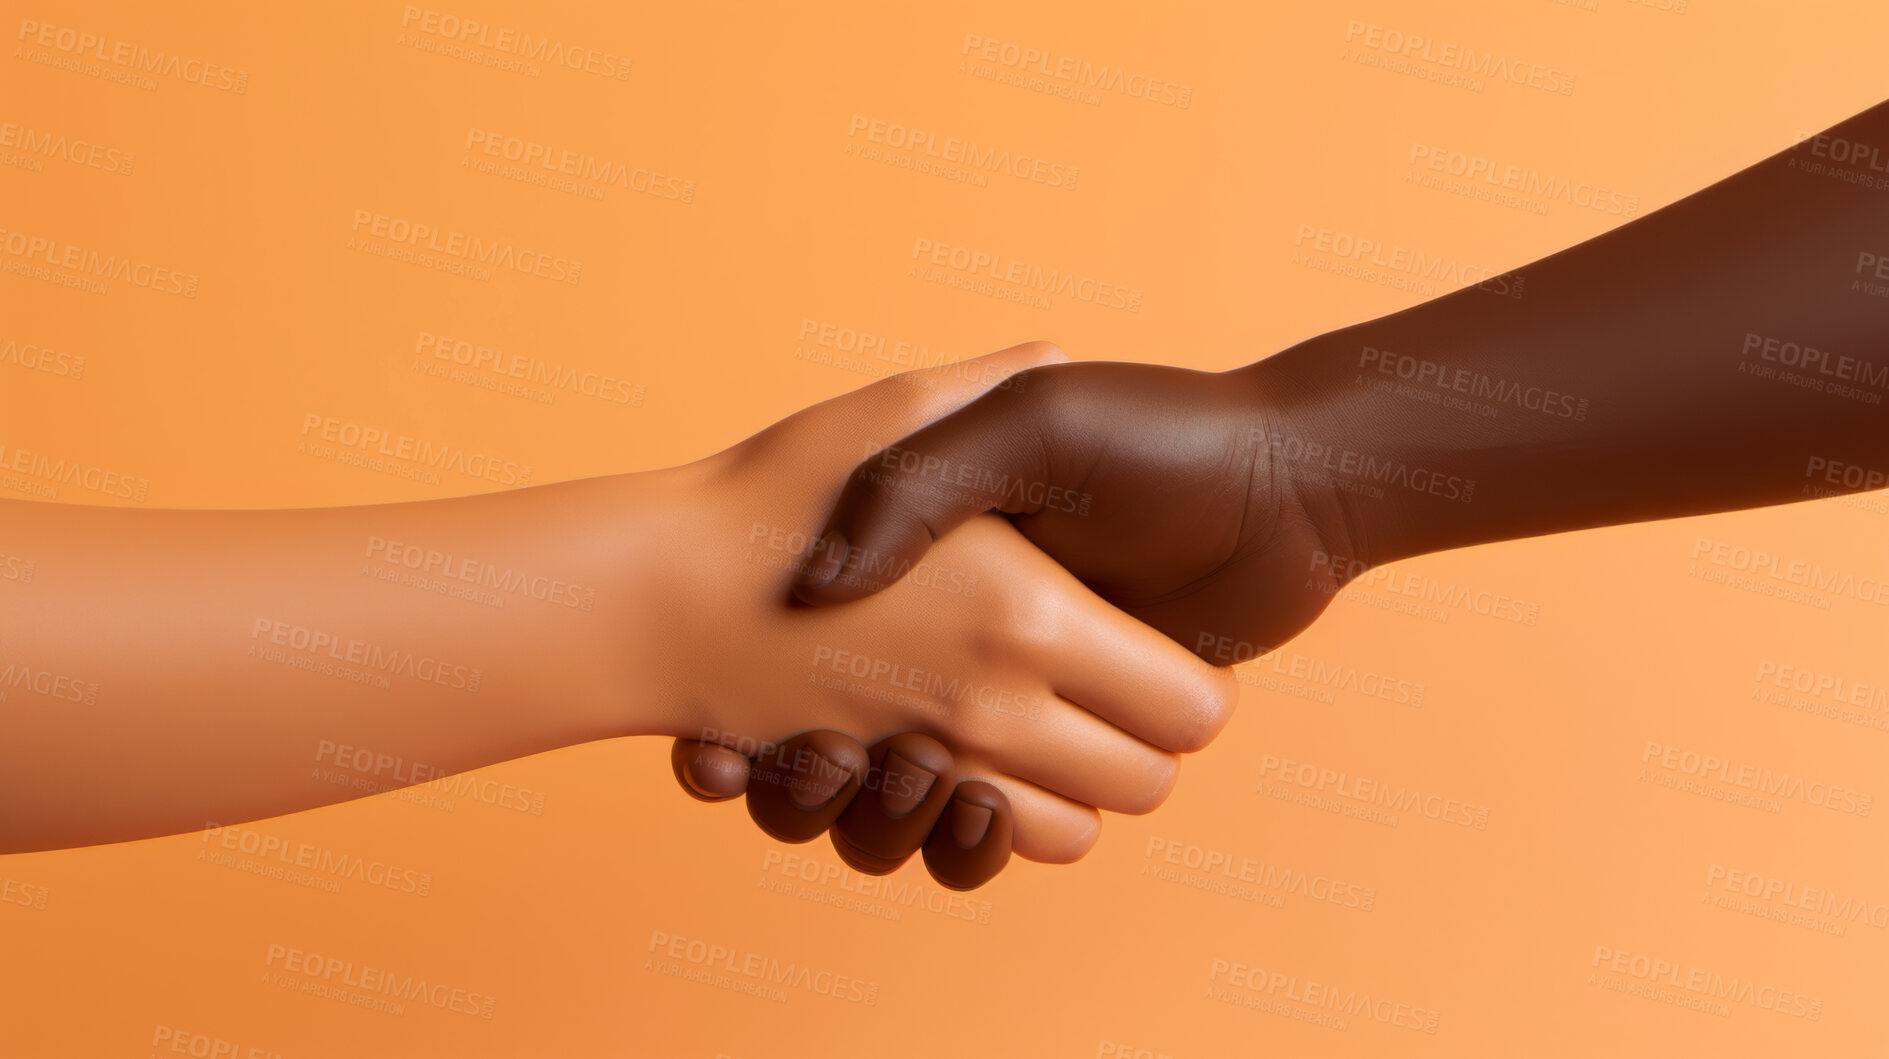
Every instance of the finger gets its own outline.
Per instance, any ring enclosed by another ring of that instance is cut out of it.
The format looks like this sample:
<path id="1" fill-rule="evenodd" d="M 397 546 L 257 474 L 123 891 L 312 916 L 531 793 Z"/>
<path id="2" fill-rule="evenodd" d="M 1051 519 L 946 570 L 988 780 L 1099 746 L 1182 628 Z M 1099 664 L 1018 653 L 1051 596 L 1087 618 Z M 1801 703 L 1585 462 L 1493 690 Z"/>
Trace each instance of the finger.
<path id="1" fill-rule="evenodd" d="M 917 732 L 892 736 L 871 749 L 871 761 L 861 790 L 831 830 L 833 843 L 842 860 L 866 875 L 885 875 L 895 870 L 923 845 L 957 784 L 955 763 L 950 752 L 936 740 Z"/>
<path id="2" fill-rule="evenodd" d="M 817 605 L 850 601 L 879 591 L 911 569 L 936 539 L 976 514 L 996 508 L 1011 514 L 1033 514 L 1052 504 L 1080 503 L 1051 478 L 1051 460 L 1037 412 L 1043 380 L 1053 367 L 1023 372 L 963 407 L 865 459 L 855 468 L 812 554 L 796 576 L 793 591 L 804 602 Z"/>
<path id="3" fill-rule="evenodd" d="M 816 730 L 795 736 L 755 761 L 749 779 L 747 805 L 751 816 L 760 828 L 775 838 L 794 843 L 805 842 L 826 831 L 857 794 L 869 760 L 864 748 L 852 738 L 831 730 Z"/>
<path id="4" fill-rule="evenodd" d="M 671 761 L 676 778 L 685 791 L 699 800 L 710 802 L 724 801 L 745 794 L 749 781 L 750 763 L 747 757 L 727 747 L 695 740 L 677 738 L 672 746 Z"/>
<path id="5" fill-rule="evenodd" d="M 1163 804 L 1178 778 L 1179 756 L 1131 736 L 1078 705 L 1052 693 L 1022 707 L 1025 715 L 1002 717 L 1003 724 L 983 727 L 965 738 L 961 750 L 973 753 L 996 769 L 1071 800 L 1099 809 L 1128 814 L 1144 814 Z"/>
<path id="6" fill-rule="evenodd" d="M 1210 743 L 1231 719 L 1239 701 L 1239 684 L 1231 670 L 1212 666 L 1179 643 L 1127 613 L 1096 599 L 1093 606 L 1070 606 L 1060 635 L 1040 646 L 1042 666 L 1055 692 L 1131 735 L 1168 751 L 1197 752 Z M 1089 593 L 1071 577 L 1070 592 Z"/>
<path id="7" fill-rule="evenodd" d="M 959 784 L 924 847 L 923 855 L 927 868 L 940 885 L 956 890 L 972 890 L 994 878 L 1009 861 L 1012 848 L 1013 819 L 1010 805 L 1004 793 L 994 785 L 974 780 Z"/>
<path id="8" fill-rule="evenodd" d="M 1037 863 L 1066 864 L 1079 860 L 1093 848 L 1101 834 L 1101 816 L 1094 807 L 1071 800 L 1002 772 L 963 753 L 958 753 L 959 785 L 974 781 L 994 786 L 1004 793 L 1010 806 L 1013 823 L 1012 848 L 1018 856 Z"/>

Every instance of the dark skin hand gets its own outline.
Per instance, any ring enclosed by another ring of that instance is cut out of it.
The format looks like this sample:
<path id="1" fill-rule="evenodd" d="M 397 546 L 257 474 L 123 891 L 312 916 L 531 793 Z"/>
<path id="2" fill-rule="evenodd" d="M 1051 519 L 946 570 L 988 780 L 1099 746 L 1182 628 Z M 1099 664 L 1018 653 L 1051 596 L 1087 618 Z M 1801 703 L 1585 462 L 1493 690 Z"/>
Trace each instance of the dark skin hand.
<path id="1" fill-rule="evenodd" d="M 1377 565 L 1429 552 L 1571 530 L 1772 505 L 1883 488 L 1889 476 L 1889 190 L 1867 159 L 1889 157 L 1889 104 L 1881 104 L 1667 207 L 1527 266 L 1380 319 L 1321 335 L 1247 367 L 1217 374 L 1131 363 L 1058 364 L 1032 370 L 859 465 L 794 589 L 810 605 L 841 605 L 883 588 L 915 563 L 937 536 L 983 509 L 1005 511 L 1020 531 L 1103 596 L 1218 665 L 1245 661 L 1283 644 L 1312 622 L 1343 584 Z M 1863 579 L 1841 590 L 1889 603 L 1881 581 Z M 1715 542 L 1703 541 L 1694 557 L 1716 562 Z"/>
<path id="2" fill-rule="evenodd" d="M 894 581 L 939 536 L 975 513 L 993 509 L 1006 513 L 1019 531 L 1106 600 L 1199 653 L 1205 644 L 1244 643 L 1247 658 L 1272 648 L 1304 629 L 1328 604 L 1339 582 L 1313 559 L 1333 547 L 1324 530 L 1339 518 L 1330 497 L 1306 489 L 1277 465 L 1272 442 L 1288 431 L 1261 380 L 1151 365 L 1073 362 L 1026 372 L 962 410 L 931 425 L 860 464 L 795 590 L 802 601 L 827 606 L 870 595 Z"/>
<path id="3" fill-rule="evenodd" d="M 997 787 L 980 781 L 956 782 L 955 760 L 941 743 L 917 732 L 894 735 L 869 750 L 842 733 L 822 729 L 798 735 L 752 760 L 720 745 L 678 739 L 671 752 L 677 781 L 693 796 L 704 801 L 724 801 L 745 794 L 750 815 L 762 830 L 782 842 L 803 843 L 830 831 L 837 854 L 852 868 L 868 875 L 889 875 L 922 849 L 926 868 L 943 887 L 965 891 L 982 886 L 1001 871 L 1011 856 L 1012 816 L 1008 800 Z M 906 760 L 936 779 L 914 784 Z"/>
<path id="4" fill-rule="evenodd" d="M 810 605 L 842 604 L 882 588 L 938 535 L 989 506 L 1007 513 L 1025 535 L 1102 595 L 1214 662 L 1235 662 L 1280 645 L 1315 619 L 1337 586 L 1372 566 L 1424 553 L 1548 533 L 1776 504 L 1883 487 L 1889 450 L 1889 187 L 1831 177 L 1841 158 L 1889 155 L 1889 104 L 1883 104 L 1663 209 L 1521 269 L 1378 320 L 1322 335 L 1247 367 L 1215 375 L 1132 363 L 1056 364 L 1032 370 L 859 465 L 794 591 Z"/>

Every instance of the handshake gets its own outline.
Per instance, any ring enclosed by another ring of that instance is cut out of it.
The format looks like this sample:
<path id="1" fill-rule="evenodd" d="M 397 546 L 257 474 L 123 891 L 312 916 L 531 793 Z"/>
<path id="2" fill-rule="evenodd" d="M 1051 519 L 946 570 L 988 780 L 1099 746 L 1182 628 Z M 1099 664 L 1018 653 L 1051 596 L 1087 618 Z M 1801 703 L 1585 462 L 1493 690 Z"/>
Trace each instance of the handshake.
<path id="1" fill-rule="evenodd" d="M 0 854 L 127 840 L 273 816 L 585 741 L 629 735 L 674 736 L 676 773 L 690 794 L 713 801 L 744 794 L 755 821 L 780 840 L 807 841 L 830 829 L 843 859 L 864 872 L 887 874 L 919 851 L 941 884 L 966 890 L 990 880 L 1014 852 L 1038 862 L 1073 862 L 1097 841 L 1100 810 L 1143 814 L 1161 805 L 1176 781 L 1179 754 L 1203 749 L 1231 718 L 1238 684 L 1222 664 L 1285 641 L 1324 608 L 1341 581 L 1317 557 L 1349 553 L 1333 491 L 1282 467 L 1275 438 L 1300 435 L 1270 376 L 1109 363 L 1075 364 L 1043 342 L 890 378 L 803 411 L 710 458 L 678 467 L 419 503 L 295 510 L 128 510 L 0 500 L 0 559 L 23 554 L 36 564 L 0 604 L 0 632 L 45 706 L 0 719 L 0 793 L 39 808 L 0 817 Z"/>
<path id="2" fill-rule="evenodd" d="M 1861 286 L 1889 232 L 1875 189 L 1808 178 L 1798 165 L 1834 144 L 1889 142 L 1887 103 L 1656 212 L 1527 266 L 1525 299 L 1479 283 L 1391 315 L 1328 332 L 1223 374 L 1128 363 L 1073 363 L 1045 342 L 888 379 L 798 413 L 714 457 L 680 467 L 445 500 L 298 511 L 131 510 L 0 500 L 0 627 L 9 683 L 37 707 L 0 710 L 0 804 L 32 808 L 0 816 L 0 854 L 118 841 L 288 813 L 386 787 L 375 778 L 310 770 L 310 749 L 345 744 L 444 775 L 594 739 L 669 735 L 678 780 L 707 801 L 743 796 L 760 827 L 789 842 L 831 833 L 842 858 L 862 871 L 888 873 L 917 853 L 945 886 L 981 886 L 1015 854 L 1043 863 L 1075 861 L 1098 839 L 1100 812 L 1148 813 L 1172 791 L 1181 754 L 1203 749 L 1229 722 L 1238 686 L 1225 667 L 1279 647 L 1314 621 L 1345 584 L 1380 565 L 1424 553 L 1550 533 L 1802 501 L 1881 487 L 1889 460 L 1884 302 Z M 356 467 L 399 464 L 343 429 L 308 452 Z"/>
<path id="3" fill-rule="evenodd" d="M 654 596 L 689 601 L 669 618 L 704 642 L 743 642 L 745 662 L 696 664 L 672 698 L 697 708 L 671 755 L 678 780 L 692 796 L 715 802 L 744 795 L 753 820 L 774 838 L 801 843 L 829 831 L 841 859 L 862 873 L 888 874 L 918 852 L 941 885 L 966 890 L 990 880 L 1014 852 L 1043 863 L 1077 860 L 1099 837 L 1099 810 L 1143 814 L 1161 805 L 1176 782 L 1180 754 L 1203 749 L 1231 718 L 1239 685 L 1221 665 L 1253 658 L 1305 628 L 1359 564 L 1329 562 L 1349 547 L 1336 494 L 1282 463 L 1283 439 L 1304 440 L 1262 378 L 1120 363 L 1074 364 L 1049 343 L 1030 343 L 957 365 L 899 375 L 801 413 L 685 473 L 704 475 L 692 493 L 722 517 L 664 537 L 682 552 L 667 570 L 721 569 L 719 592 L 680 582 Z M 712 546 L 723 562 L 691 562 Z"/>

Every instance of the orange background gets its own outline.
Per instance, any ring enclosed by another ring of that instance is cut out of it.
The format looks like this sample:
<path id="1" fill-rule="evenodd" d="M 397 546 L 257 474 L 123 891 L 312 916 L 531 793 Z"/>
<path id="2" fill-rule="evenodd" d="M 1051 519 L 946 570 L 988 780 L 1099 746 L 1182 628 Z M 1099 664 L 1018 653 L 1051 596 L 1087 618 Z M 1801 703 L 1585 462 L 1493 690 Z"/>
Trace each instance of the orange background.
<path id="1" fill-rule="evenodd" d="M 449 56 L 444 24 L 390 2 L 301 14 L 50 1 L 6 7 L 0 121 L 117 151 L 81 159 L 0 148 L 0 228 L 196 276 L 194 298 L 117 280 L 92 290 L 0 251 L 0 341 L 67 355 L 52 372 L 0 357 L 0 443 L 147 479 L 150 507 L 353 505 L 481 491 L 480 481 L 405 481 L 298 453 L 304 415 L 335 416 L 530 464 L 534 483 L 668 465 L 702 456 L 886 368 L 874 354 L 837 365 L 802 334 L 806 321 L 875 333 L 951 359 L 1045 336 L 1077 356 L 1223 368 L 1450 289 L 1391 268 L 1361 275 L 1310 249 L 1306 226 L 1487 270 L 1515 268 L 1624 219 L 1556 197 L 1493 201 L 1425 183 L 1416 144 L 1624 193 L 1646 213 L 1874 103 L 1889 11 L 1853 4 L 1459 2 L 1272 5 L 1242 16 L 1218 7 L 975 4 L 919 13 L 647 4 L 614 15 L 472 1 L 432 10 L 628 60 L 622 78 L 540 62 L 535 74 L 496 66 L 490 46 Z M 1075 867 L 1017 864 L 970 901 L 949 902 L 916 865 L 879 884 L 840 869 L 828 848 L 773 845 L 734 806 L 700 807 L 677 791 L 657 739 L 588 745 L 484 770 L 546 795 L 541 816 L 454 797 L 449 809 L 387 795 L 252 825 L 253 832 L 414 867 L 431 877 L 428 895 L 269 878 L 201 835 L 0 859 L 0 1055 L 137 1056 L 226 1041 L 238 1055 L 1052 1056 L 1882 1054 L 1888 1046 L 1889 887 L 1883 817 L 1823 809 L 1798 796 L 1739 805 L 1737 787 L 1646 760 L 1650 743 L 1878 795 L 1889 790 L 1889 708 L 1878 691 L 1837 720 L 1835 695 L 1791 694 L 1769 682 L 1785 666 L 1885 686 L 1884 610 L 1853 596 L 1790 602 L 1695 554 L 1701 537 L 1872 578 L 1889 573 L 1879 495 L 1490 546 L 1409 561 L 1354 587 L 1300 640 L 1248 667 L 1242 711 L 1154 816 L 1108 819 L 1097 851 Z M 280 987 L 265 974 L 270 945 L 309 950 L 494 998 L 490 1020 L 418 1004 L 384 1013 Z M 933 282 L 913 271 L 920 239 L 1071 271 L 1142 292 L 1137 313 L 1051 295 L 1046 307 Z M 581 261 L 576 284 L 502 270 L 479 280 L 363 250 L 357 209 Z M 560 392 L 550 403 L 415 369 L 419 334 L 447 335 L 635 384 L 631 404 Z M 876 985 L 870 1006 L 797 988 L 757 998 L 665 973 L 659 935 L 693 939 Z M 967 183 L 875 157 L 855 115 L 980 143 L 1077 172 L 1073 188 L 998 172 Z M 559 189 L 480 170 L 473 129 L 692 182 L 691 202 L 610 185 Z M 1287 760 L 1486 809 L 1486 830 L 1405 811 L 1393 823 L 1300 802 Z M 1106 86 L 1061 94 L 1014 82 L 968 36 L 1186 87 L 1185 108 Z M 1633 955 L 1819 1001 L 1815 1020 L 1737 999 L 1701 1012 L 1643 994 Z M 1399 69 L 1374 26 L 1574 76 L 1567 94 L 1488 77 L 1467 85 L 1423 52 Z M 1311 981 L 1436 1013 L 1433 1033 L 1354 1014 L 1341 1026 L 1307 1021 Z M 1733 870 L 1866 902 L 1863 918 L 1792 921 L 1788 900 L 1727 890 Z M 196 62 L 145 75 L 38 42 L 44 24 Z M 1434 589 L 1500 594 L 1533 607 L 1533 625 L 1408 595 Z M 1383 676 L 1420 707 L 1319 682 L 1319 673 Z M 1298 980 L 1273 991 L 1226 979 L 1233 964 Z M 1340 883 L 1341 903 L 1298 890 L 1298 875 Z M 60 502 L 124 503 L 67 486 Z M 15 475 L 0 496 L 48 496 Z"/>

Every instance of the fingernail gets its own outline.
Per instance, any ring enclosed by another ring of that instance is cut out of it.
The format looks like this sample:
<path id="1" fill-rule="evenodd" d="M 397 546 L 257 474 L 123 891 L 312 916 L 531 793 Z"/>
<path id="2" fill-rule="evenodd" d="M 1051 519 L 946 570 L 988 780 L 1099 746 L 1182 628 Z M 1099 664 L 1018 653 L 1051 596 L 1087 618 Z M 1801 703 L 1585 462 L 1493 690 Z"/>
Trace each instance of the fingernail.
<path id="1" fill-rule="evenodd" d="M 960 848 L 974 849 L 983 839 L 988 831 L 992 816 L 992 809 L 959 799 L 953 803 L 953 836 Z"/>
<path id="2" fill-rule="evenodd" d="M 720 779 L 726 779 L 733 776 L 733 770 L 712 765 L 699 764 L 683 771 L 681 777 L 696 794 L 709 799 L 724 800 L 734 795 L 719 787 L 705 784 L 702 778 L 697 775 L 695 768 L 700 767 L 710 775 Z"/>
<path id="3" fill-rule="evenodd" d="M 790 798 L 797 808 L 807 811 L 816 810 L 830 803 L 850 778 L 852 774 L 816 752 L 809 751 L 811 760 L 805 763 L 805 767 L 797 767 L 788 782 Z"/>
<path id="4" fill-rule="evenodd" d="M 835 578 L 844 564 L 848 551 L 848 543 L 845 535 L 836 529 L 826 532 L 815 545 L 796 579 L 796 584 L 806 587 L 823 587 Z"/>
<path id="5" fill-rule="evenodd" d="M 886 816 L 896 819 L 906 817 L 923 802 L 936 779 L 935 774 L 909 762 L 894 752 L 888 750 L 883 761 L 881 779 L 882 783 L 881 804 Z"/>

